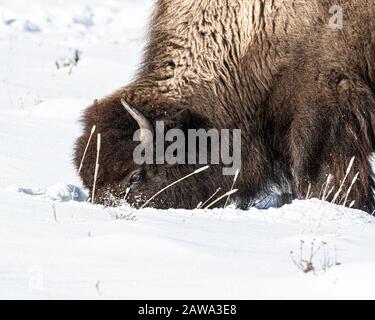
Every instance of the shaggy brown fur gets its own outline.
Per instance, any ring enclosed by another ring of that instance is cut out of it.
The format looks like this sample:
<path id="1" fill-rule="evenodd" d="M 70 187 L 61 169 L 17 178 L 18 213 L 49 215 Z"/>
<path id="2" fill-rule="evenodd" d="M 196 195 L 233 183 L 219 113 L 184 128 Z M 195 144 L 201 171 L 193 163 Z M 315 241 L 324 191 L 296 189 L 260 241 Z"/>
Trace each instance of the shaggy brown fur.
<path id="1" fill-rule="evenodd" d="M 242 168 L 238 183 L 238 203 L 245 208 L 250 200 L 269 193 L 276 187 L 304 199 L 310 189 L 312 196 L 319 197 L 329 174 L 334 176 L 327 190 L 334 188 L 331 197 L 339 188 L 352 156 L 356 160 L 344 186 L 346 191 L 357 172 L 360 178 L 354 186 L 349 198 L 355 207 L 371 212 L 375 209 L 374 187 L 369 158 L 375 147 L 375 12 L 372 0 L 200 0 L 157 0 L 151 24 L 148 43 L 142 66 L 134 82 L 89 107 L 83 118 L 84 132 L 77 142 L 75 150 L 75 164 L 79 166 L 92 126 L 96 125 L 102 136 L 101 167 L 99 174 L 97 202 L 112 205 L 122 198 L 127 187 L 131 188 L 128 201 L 137 207 L 163 187 L 193 171 L 196 167 L 159 165 L 140 167 L 134 164 L 132 156 L 135 145 L 131 137 L 138 126 L 120 104 L 121 97 L 153 121 L 165 120 L 170 127 L 189 128 L 242 128 Z M 195 208 L 198 202 L 206 200 L 220 187 L 228 191 L 234 178 L 222 176 L 221 166 L 214 166 L 208 171 L 179 184 L 155 199 L 150 205 L 160 208 Z M 92 189 L 96 152 L 95 145 L 91 143 L 81 174 L 85 187 Z M 329 7 L 338 4 L 344 9 L 344 27 L 341 31 L 329 28 Z"/>

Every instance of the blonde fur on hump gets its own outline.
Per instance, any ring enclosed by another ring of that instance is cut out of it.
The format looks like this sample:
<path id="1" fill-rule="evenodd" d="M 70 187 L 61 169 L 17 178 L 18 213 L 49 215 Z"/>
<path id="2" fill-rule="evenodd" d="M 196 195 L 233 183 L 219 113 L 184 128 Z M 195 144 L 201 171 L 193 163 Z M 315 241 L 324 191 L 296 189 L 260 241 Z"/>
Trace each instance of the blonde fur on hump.
<path id="1" fill-rule="evenodd" d="M 162 95 L 173 100 L 188 96 L 194 85 L 208 84 L 221 78 L 229 85 L 233 79 L 233 72 L 240 73 L 242 68 L 242 60 L 252 46 L 264 51 L 254 53 L 254 70 L 251 70 L 262 85 L 269 82 L 272 71 L 267 69 L 276 69 L 278 57 L 283 55 L 282 50 L 284 42 L 295 33 L 302 34 L 309 25 L 316 25 L 315 20 L 320 17 L 323 10 L 316 0 L 169 0 L 157 0 L 150 28 L 149 42 L 143 64 L 148 67 L 140 73 L 138 79 L 138 89 L 142 78 L 154 77 L 152 83 L 148 82 L 146 94 L 150 94 L 150 87 L 154 87 L 154 96 Z M 272 38 L 278 38 L 281 47 L 270 48 L 268 44 Z"/>
<path id="2" fill-rule="evenodd" d="M 153 57 L 157 56 L 159 61 L 151 61 L 155 67 L 154 72 L 163 75 L 157 82 L 160 91 L 171 97 L 181 96 L 194 85 L 204 82 L 211 82 L 226 68 L 224 64 L 228 62 L 238 66 L 240 60 L 245 54 L 251 38 L 251 21 L 253 13 L 256 9 L 252 1 L 234 0 L 159 0 L 156 4 L 157 9 L 153 18 L 151 40 L 152 54 L 145 58 L 148 65 Z M 158 51 L 156 55 L 154 50 Z"/>

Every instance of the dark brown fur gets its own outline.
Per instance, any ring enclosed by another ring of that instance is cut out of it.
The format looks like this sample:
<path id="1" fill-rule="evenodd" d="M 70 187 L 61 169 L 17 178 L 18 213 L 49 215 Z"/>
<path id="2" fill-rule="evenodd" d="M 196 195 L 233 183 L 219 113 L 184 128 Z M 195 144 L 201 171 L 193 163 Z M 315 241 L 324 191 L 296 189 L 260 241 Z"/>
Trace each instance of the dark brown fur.
<path id="1" fill-rule="evenodd" d="M 309 192 L 314 197 L 320 197 L 329 173 L 334 176 L 328 189 L 335 188 L 328 201 L 339 188 L 352 157 L 357 157 L 343 189 L 345 194 L 355 175 L 359 172 L 359 179 L 352 189 L 347 205 L 355 200 L 354 207 L 373 212 L 375 205 L 373 194 L 374 184 L 369 158 L 375 147 L 375 11 L 372 0 L 337 1 L 328 0 L 284 1 L 244 0 L 157 0 L 143 65 L 134 82 L 110 96 L 95 103 L 86 111 L 83 119 L 84 132 L 77 142 L 75 150 L 75 165 L 79 166 L 92 126 L 96 125 L 103 138 L 96 202 L 114 206 L 123 196 L 127 187 L 132 187 L 127 201 L 138 208 L 156 192 L 199 167 L 184 165 L 177 166 L 159 165 L 138 167 L 133 161 L 133 150 L 136 145 L 131 138 L 138 126 L 121 105 L 120 100 L 123 96 L 128 103 L 139 110 L 152 121 L 165 120 L 170 128 L 215 128 L 242 129 L 242 168 L 238 183 L 237 203 L 244 208 L 253 200 L 276 189 L 293 193 L 296 198 L 305 198 Z M 160 208 L 195 208 L 198 202 L 206 200 L 220 187 L 226 192 L 230 188 L 233 177 L 222 175 L 221 166 L 213 166 L 210 170 L 187 180 L 157 197 L 150 205 Z M 81 174 L 85 187 L 92 189 L 95 166 L 96 147 L 91 143 Z M 330 5 L 341 4 L 344 10 L 344 29 L 334 31 L 328 27 Z M 141 170 L 143 174 L 143 181 L 131 182 L 131 177 Z"/>

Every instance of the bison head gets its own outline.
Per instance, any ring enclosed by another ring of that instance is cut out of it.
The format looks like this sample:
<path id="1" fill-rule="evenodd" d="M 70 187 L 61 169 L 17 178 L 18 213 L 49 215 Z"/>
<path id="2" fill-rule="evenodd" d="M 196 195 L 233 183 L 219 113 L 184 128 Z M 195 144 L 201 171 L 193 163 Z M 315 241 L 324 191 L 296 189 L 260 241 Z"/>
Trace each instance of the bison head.
<path id="1" fill-rule="evenodd" d="M 83 118 L 84 134 L 76 141 L 74 160 L 77 169 L 81 166 L 80 175 L 86 188 L 90 190 L 92 197 L 97 151 L 96 140 L 94 135 L 87 149 L 87 145 L 93 126 L 97 128 L 95 134 L 101 133 L 101 147 L 99 157 L 99 168 L 94 196 L 95 203 L 111 206 L 121 205 L 125 201 L 134 207 L 139 208 L 145 205 L 160 209 L 173 208 L 180 208 L 191 209 L 196 208 L 199 202 L 207 200 L 219 188 L 230 188 L 232 178 L 223 178 L 220 165 L 212 166 L 206 171 L 190 177 L 170 188 L 148 202 L 156 193 L 171 184 L 202 167 L 202 165 L 160 164 L 137 164 L 133 156 L 134 150 L 140 145 L 155 144 L 154 134 L 156 121 L 163 121 L 168 129 L 175 128 L 185 130 L 193 124 L 200 126 L 205 120 L 196 118 L 192 121 L 192 116 L 187 108 L 178 108 L 169 106 L 157 107 L 149 105 L 137 109 L 129 105 L 119 97 L 110 97 L 94 103 L 85 113 Z M 140 142 L 134 141 L 133 136 L 137 130 Z"/>

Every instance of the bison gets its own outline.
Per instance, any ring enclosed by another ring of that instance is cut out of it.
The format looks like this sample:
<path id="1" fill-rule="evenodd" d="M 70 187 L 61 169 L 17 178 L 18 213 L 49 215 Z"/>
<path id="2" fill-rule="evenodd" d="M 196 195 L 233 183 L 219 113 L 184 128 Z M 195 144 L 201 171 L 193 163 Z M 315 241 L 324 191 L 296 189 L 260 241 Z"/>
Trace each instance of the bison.
<path id="1" fill-rule="evenodd" d="M 117 205 L 126 197 L 127 202 L 139 209 L 159 190 L 199 168 L 199 164 L 138 164 L 134 162 L 133 152 L 138 143 L 132 139 L 138 129 L 153 131 L 156 121 L 163 121 L 168 128 L 188 129 L 241 129 L 242 166 L 236 185 L 237 192 L 235 199 L 238 207 L 245 208 L 261 197 L 276 192 L 297 198 L 318 197 L 344 204 L 372 213 L 375 208 L 373 175 L 370 158 L 375 148 L 375 8 L 371 0 L 156 0 L 142 64 L 133 82 L 90 106 L 83 115 L 84 134 L 76 141 L 74 160 L 78 169 L 85 153 L 83 165 L 79 172 L 85 186 L 92 192 L 97 152 L 96 144 L 92 142 L 84 153 L 93 125 L 102 136 L 99 171 L 97 177 L 95 202 L 109 206 Z M 207 200 L 220 188 L 224 191 L 231 190 L 234 177 L 221 174 L 224 164 L 220 163 L 173 186 L 146 204 L 156 208 L 195 208 L 199 202 Z M 142 143 L 155 143 L 154 138 L 144 135 Z M 344 19 L 340 25 L 340 13 Z M 217 206 L 225 205 L 223 200 Z"/>

